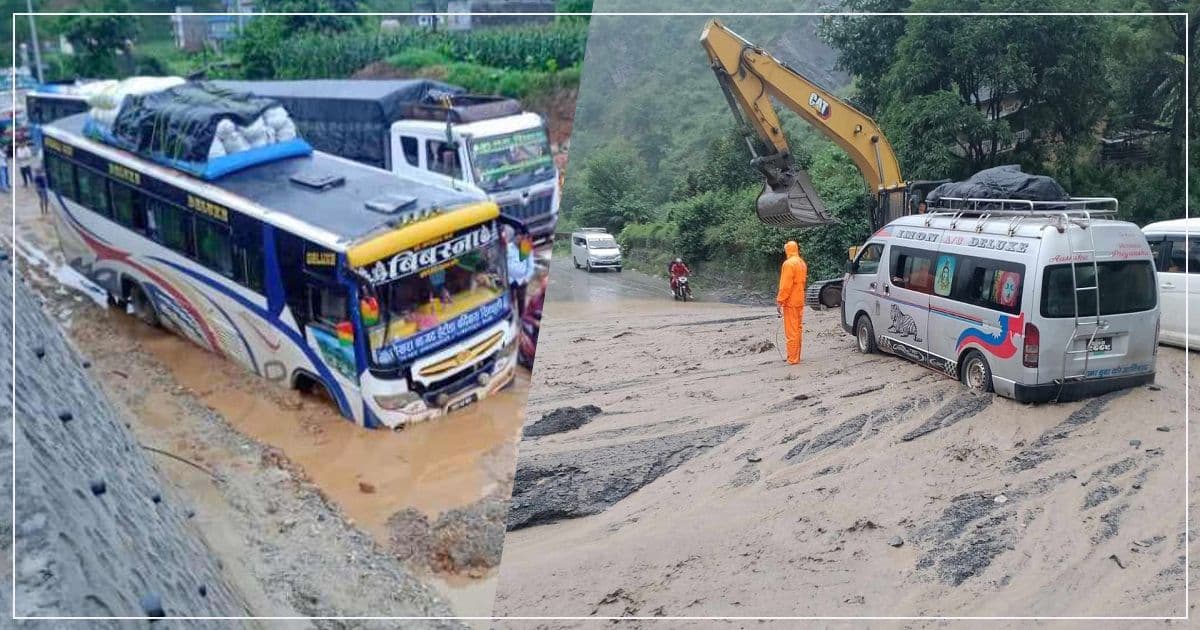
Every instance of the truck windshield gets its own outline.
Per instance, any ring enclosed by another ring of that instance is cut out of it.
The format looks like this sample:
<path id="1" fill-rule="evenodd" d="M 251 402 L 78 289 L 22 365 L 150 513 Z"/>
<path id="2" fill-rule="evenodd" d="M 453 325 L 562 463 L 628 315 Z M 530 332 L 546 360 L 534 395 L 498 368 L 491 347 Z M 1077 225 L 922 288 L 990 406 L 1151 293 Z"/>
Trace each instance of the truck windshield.
<path id="1" fill-rule="evenodd" d="M 478 185 L 488 193 L 522 187 L 554 177 L 554 165 L 545 128 L 539 127 L 505 134 L 475 138 L 469 142 L 473 167 Z"/>
<path id="2" fill-rule="evenodd" d="M 1095 266 L 1099 271 L 1099 301 L 1100 315 L 1111 315 L 1140 312 L 1154 308 L 1157 300 L 1157 289 L 1153 267 L 1149 261 L 1142 260 L 1100 262 Z M 1074 282 L 1081 288 L 1096 286 L 1095 270 L 1091 263 L 1076 263 L 1075 268 L 1075 278 L 1073 282 L 1070 264 L 1049 266 L 1044 269 L 1041 311 L 1044 317 L 1074 317 L 1076 300 Z M 1095 316 L 1097 301 L 1095 293 L 1091 291 L 1080 291 L 1078 295 L 1079 317 Z"/>
<path id="3" fill-rule="evenodd" d="M 402 252 L 389 261 L 381 261 L 384 275 L 367 268 L 361 287 L 362 322 L 367 329 L 373 367 L 391 367 L 401 364 L 474 331 L 502 316 L 505 306 L 496 299 L 506 295 L 507 284 L 504 251 L 499 238 L 492 238 L 484 244 L 438 261 L 437 251 L 454 253 L 458 241 L 472 234 L 459 235 L 423 250 Z M 404 275 L 390 274 L 388 269 L 409 270 Z M 481 311 L 478 317 L 458 317 L 476 310 Z"/>

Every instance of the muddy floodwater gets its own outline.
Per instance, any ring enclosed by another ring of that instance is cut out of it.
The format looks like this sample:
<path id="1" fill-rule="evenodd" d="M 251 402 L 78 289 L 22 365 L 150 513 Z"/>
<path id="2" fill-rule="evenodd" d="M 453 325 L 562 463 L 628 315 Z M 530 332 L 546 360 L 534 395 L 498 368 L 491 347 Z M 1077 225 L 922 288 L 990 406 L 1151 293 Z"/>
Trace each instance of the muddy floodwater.
<path id="1" fill-rule="evenodd" d="M 491 493 L 498 483 L 489 470 L 489 459 L 501 448 L 512 443 L 521 427 L 528 380 L 526 371 L 519 371 L 516 383 L 497 395 L 442 418 L 413 425 L 398 431 L 364 429 L 343 418 L 331 404 L 317 397 L 302 396 L 277 388 L 234 365 L 205 352 L 178 336 L 142 325 L 132 318 L 111 312 L 107 314 L 128 338 L 135 339 L 167 367 L 179 383 L 220 414 L 237 429 L 282 451 L 358 524 L 381 540 L 386 540 L 385 522 L 396 510 L 413 506 L 433 518 L 445 510 L 469 504 Z"/>
<path id="2" fill-rule="evenodd" d="M 382 548 L 392 547 L 388 519 L 401 511 L 418 510 L 432 522 L 442 513 L 508 495 L 528 385 L 528 372 L 520 369 L 514 384 L 493 397 L 438 419 L 412 425 L 397 431 L 364 429 L 342 417 L 329 401 L 275 386 L 169 332 L 151 327 L 112 309 L 95 313 L 103 322 L 75 327 L 74 335 L 89 352 L 100 355 L 133 346 L 148 354 L 169 373 L 175 389 L 150 388 L 134 412 L 151 431 L 166 431 L 183 413 L 177 399 L 180 394 L 191 396 L 220 415 L 233 429 L 275 449 L 341 511 L 351 524 L 369 534 Z M 495 587 L 495 572 L 487 570 L 461 574 L 416 566 L 425 582 L 439 590 L 458 615 L 490 615 Z M 136 381 L 145 375 L 112 369 L 105 378 Z M 180 452 L 196 453 L 189 445 L 178 444 Z"/>

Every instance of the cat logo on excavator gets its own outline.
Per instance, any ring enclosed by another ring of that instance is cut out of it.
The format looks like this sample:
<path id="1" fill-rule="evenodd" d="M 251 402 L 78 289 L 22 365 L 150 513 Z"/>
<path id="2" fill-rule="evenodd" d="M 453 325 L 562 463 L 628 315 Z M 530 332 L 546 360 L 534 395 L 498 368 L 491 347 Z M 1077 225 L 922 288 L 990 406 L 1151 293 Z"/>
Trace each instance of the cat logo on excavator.
<path id="1" fill-rule="evenodd" d="M 820 96 L 814 92 L 810 94 L 809 105 L 819 114 L 822 119 L 828 119 L 830 115 L 831 111 L 830 105 Z"/>

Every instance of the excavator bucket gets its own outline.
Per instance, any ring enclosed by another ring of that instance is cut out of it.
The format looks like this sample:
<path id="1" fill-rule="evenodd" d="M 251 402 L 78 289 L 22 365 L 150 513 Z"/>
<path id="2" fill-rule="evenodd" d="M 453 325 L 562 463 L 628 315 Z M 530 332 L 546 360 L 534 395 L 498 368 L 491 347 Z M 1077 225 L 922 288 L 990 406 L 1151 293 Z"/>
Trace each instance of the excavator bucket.
<path id="1" fill-rule="evenodd" d="M 804 228 L 820 226 L 836 222 L 828 212 L 813 186 L 811 180 L 805 171 L 796 169 L 785 173 L 773 184 L 768 179 L 757 200 L 757 214 L 762 223 L 781 228 Z"/>

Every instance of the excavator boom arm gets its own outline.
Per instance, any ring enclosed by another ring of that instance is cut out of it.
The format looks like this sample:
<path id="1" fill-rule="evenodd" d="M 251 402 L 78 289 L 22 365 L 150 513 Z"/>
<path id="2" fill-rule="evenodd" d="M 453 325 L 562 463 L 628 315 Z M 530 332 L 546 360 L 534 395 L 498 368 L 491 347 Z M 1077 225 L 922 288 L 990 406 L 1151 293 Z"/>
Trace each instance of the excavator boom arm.
<path id="1" fill-rule="evenodd" d="M 733 32 L 714 19 L 706 27 L 701 36 L 701 43 L 732 108 L 736 105 L 735 114 L 753 129 L 762 141 L 777 152 L 772 156 L 756 157 L 756 161 L 785 161 L 784 170 L 792 170 L 789 146 L 771 99 L 775 98 L 845 150 L 859 168 L 874 194 L 904 189 L 904 183 L 893 149 L 877 125 L 871 118 Z"/>

